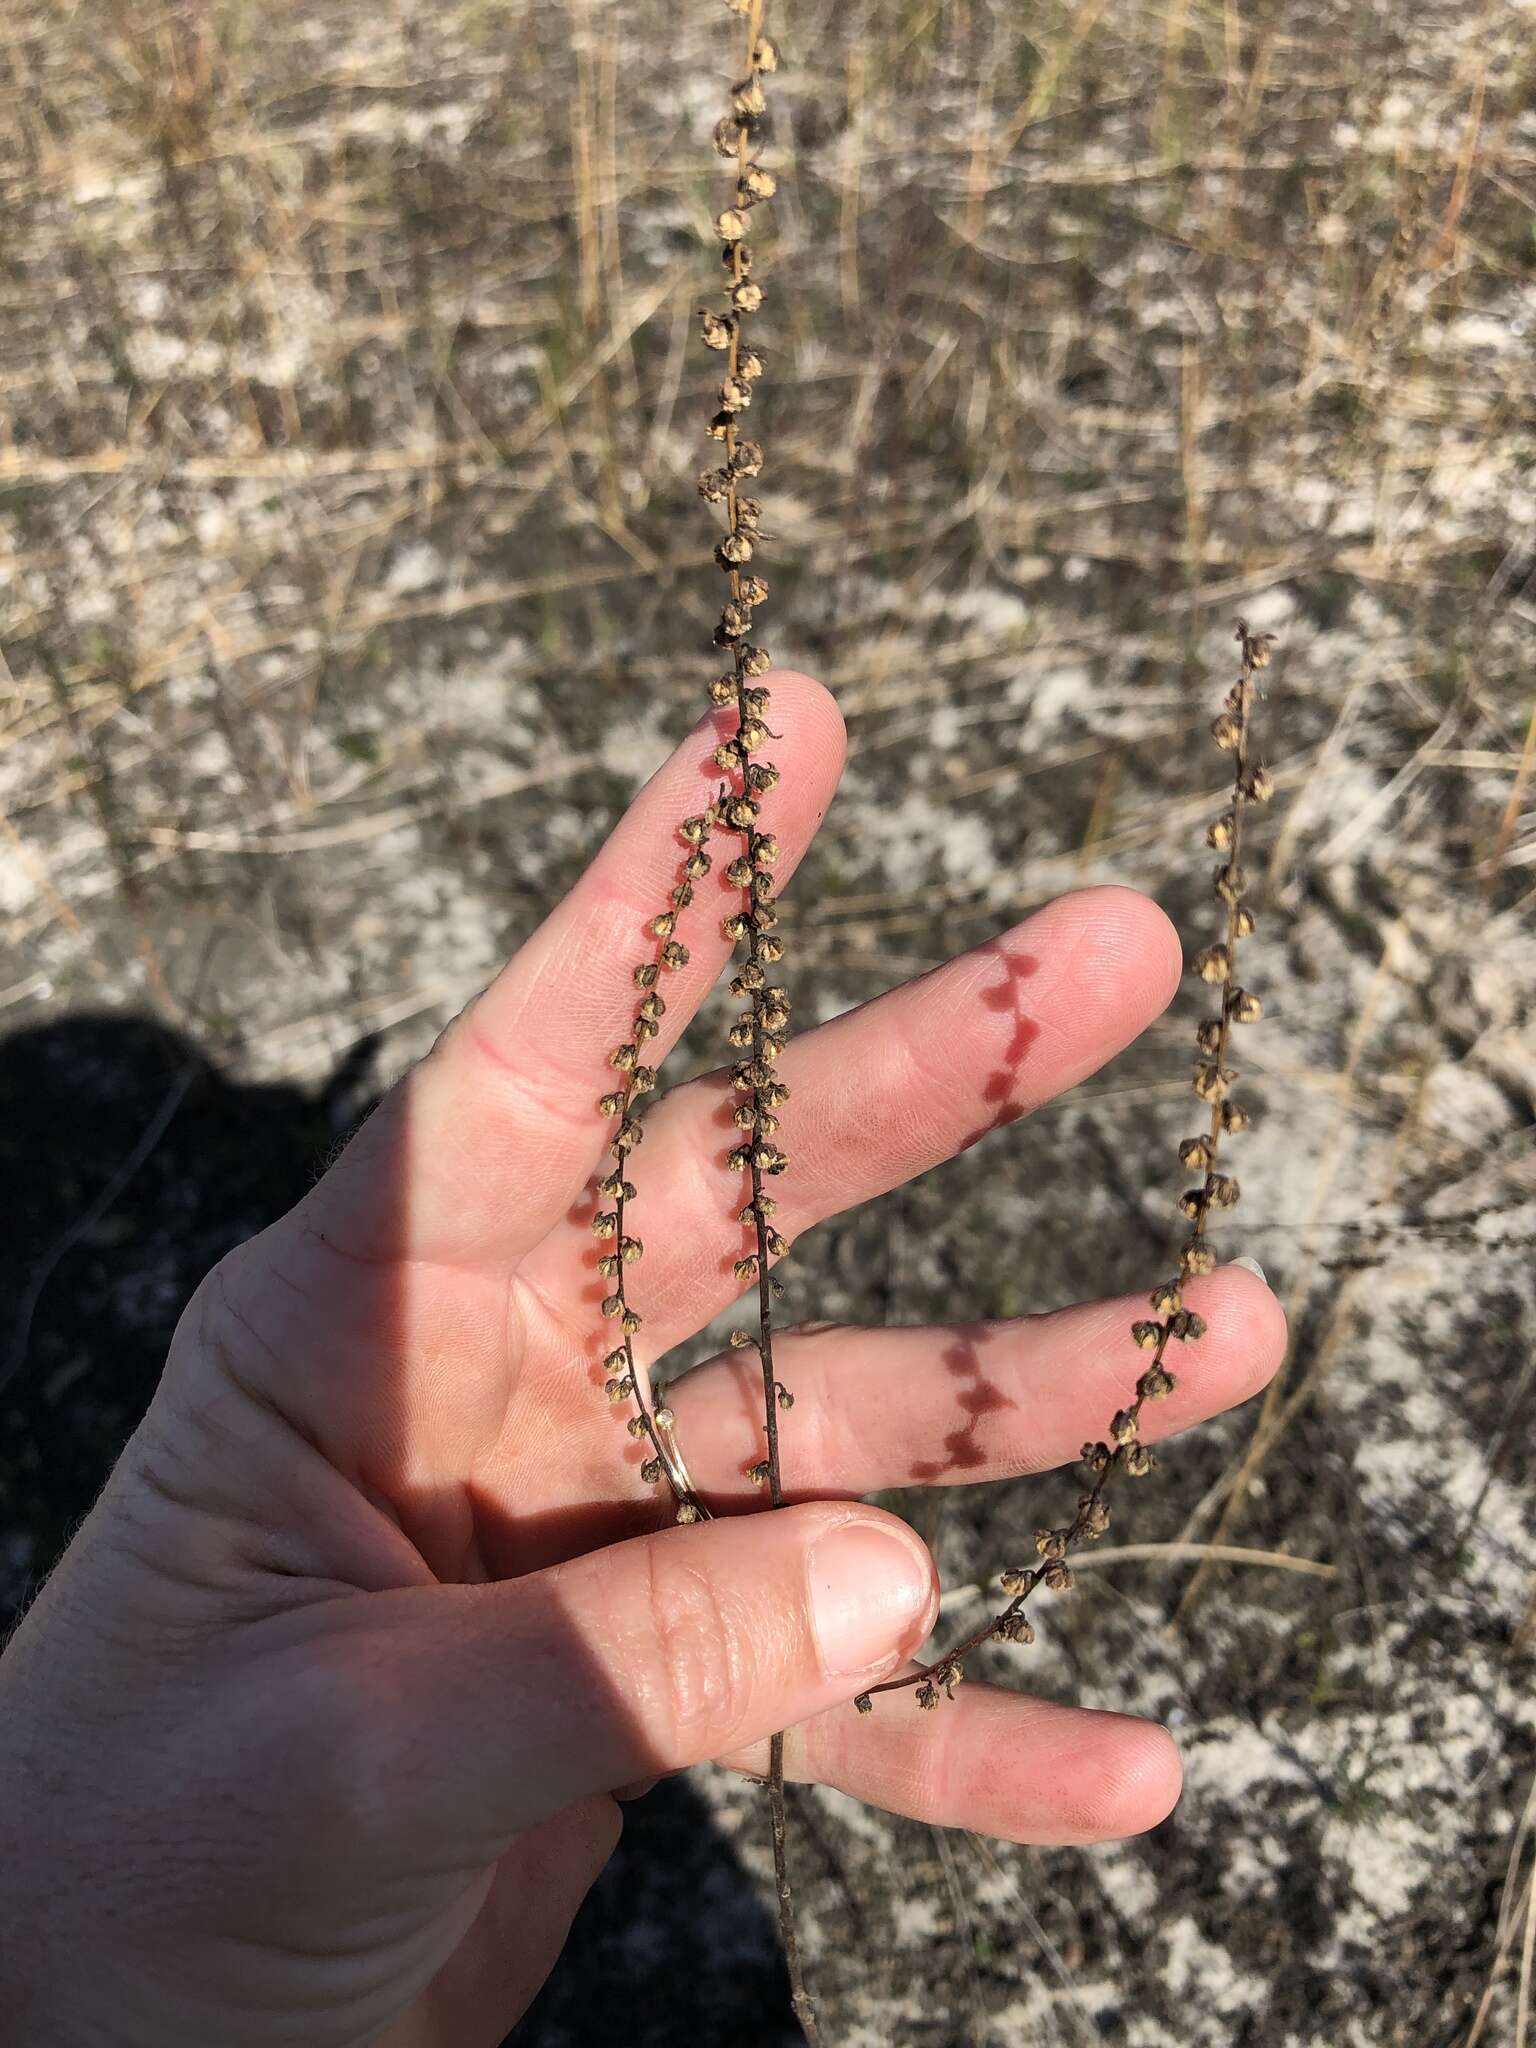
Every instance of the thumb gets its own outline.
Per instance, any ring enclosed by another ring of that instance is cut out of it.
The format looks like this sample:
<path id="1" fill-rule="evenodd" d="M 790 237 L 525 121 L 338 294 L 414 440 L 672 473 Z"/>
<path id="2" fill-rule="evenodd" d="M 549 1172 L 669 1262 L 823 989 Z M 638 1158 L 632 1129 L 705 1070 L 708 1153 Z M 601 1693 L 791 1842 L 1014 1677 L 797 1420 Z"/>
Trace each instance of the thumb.
<path id="1" fill-rule="evenodd" d="M 938 1590 L 934 1561 L 912 1531 L 894 1516 L 857 1504 L 823 1503 L 676 1528 L 632 1540 L 519 1580 L 487 1586 L 407 1588 L 355 1602 L 386 1676 L 359 1675 L 375 1735 L 386 1747 L 368 1772 L 396 1808 L 406 1800 L 419 1828 L 458 1852 L 499 1854 L 510 1836 L 583 1797 L 737 1750 L 848 1700 L 910 1656 L 936 1619 Z"/>

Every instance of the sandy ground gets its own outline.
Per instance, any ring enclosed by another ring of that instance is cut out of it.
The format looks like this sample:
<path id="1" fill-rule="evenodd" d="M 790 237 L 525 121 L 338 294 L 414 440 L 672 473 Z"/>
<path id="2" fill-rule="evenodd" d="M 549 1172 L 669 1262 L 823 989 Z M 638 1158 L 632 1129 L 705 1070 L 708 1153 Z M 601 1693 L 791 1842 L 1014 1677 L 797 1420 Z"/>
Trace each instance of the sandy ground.
<path id="1" fill-rule="evenodd" d="M 814 1792 L 796 1802 L 796 1856 L 813 1978 L 837 2043 L 1452 2048 L 1513 2042 L 1534 1898 L 1528 1803 L 1536 1777 L 1532 1498 L 1536 816 L 1530 794 L 1536 490 L 1536 107 L 1529 5 L 1382 7 L 926 6 L 786 8 L 765 399 L 776 657 L 827 677 L 850 722 L 849 773 L 787 907 L 802 1020 L 830 1016 L 1085 881 L 1150 889 L 1196 945 L 1209 937 L 1202 830 L 1221 777 L 1204 728 L 1230 676 L 1235 613 L 1279 637 L 1262 717 L 1279 789 L 1254 860 L 1266 1022 L 1244 1046 L 1258 1119 L 1225 1249 L 1258 1257 L 1288 1307 L 1294 1341 L 1254 1464 L 1255 1405 L 1181 1441 L 1116 1538 L 1166 1546 L 1214 1539 L 1332 1567 L 1326 1578 L 1252 1562 L 1195 1574 L 1186 1551 L 1104 1567 L 1001 1670 L 1049 1695 L 1156 1714 L 1180 1736 L 1189 1789 L 1170 1823 L 1110 1850 L 1029 1850 L 940 1835 Z M 18 6 L 0 31 L 9 287 L 1 332 L 5 694 L 0 770 L 0 1149 L 26 1204 L 4 1254 L 13 1322 L 0 1391 L 0 1544 L 13 1603 L 47 1566 L 143 1403 L 179 1305 L 208 1262 L 291 1200 L 338 1137 L 535 923 L 702 701 L 712 584 L 694 487 L 709 376 L 689 316 L 709 287 L 710 126 L 728 69 L 724 10 L 455 3 L 430 11 L 323 0 L 266 34 L 255 10 Z M 804 1243 L 792 1311 L 879 1323 L 1040 1308 L 1157 1278 L 1170 1234 L 1193 998 L 1065 1103 Z M 518 2043 L 788 2042 L 757 1793 L 706 1773 L 648 1799 Z M 902 1501 L 939 1550 L 954 1616 L 1074 1483 L 1065 1475 Z M 678 1072 L 718 1058 L 710 1024 L 691 1033 Z"/>

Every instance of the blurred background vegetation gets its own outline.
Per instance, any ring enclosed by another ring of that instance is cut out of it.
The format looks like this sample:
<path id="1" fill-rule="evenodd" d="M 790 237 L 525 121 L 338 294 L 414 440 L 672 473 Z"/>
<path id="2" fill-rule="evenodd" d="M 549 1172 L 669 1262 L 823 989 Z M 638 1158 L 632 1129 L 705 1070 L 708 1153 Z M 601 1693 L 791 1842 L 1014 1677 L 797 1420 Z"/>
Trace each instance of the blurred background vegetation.
<path id="1" fill-rule="evenodd" d="M 1199 944 L 1209 919 L 1200 831 L 1222 772 L 1206 741 L 1240 611 L 1281 640 L 1264 717 L 1281 796 L 1265 829 L 1251 1083 L 1270 1120 L 1245 1150 L 1242 1236 L 1287 1300 L 1296 1341 L 1273 1399 L 1182 1444 L 1137 1504 L 1136 1538 L 1285 1552 L 1333 1572 L 1192 1564 L 1186 1549 L 1103 1570 L 1027 1668 L 1031 1684 L 1172 1719 L 1187 1747 L 1190 1794 L 1147 1841 L 1089 1855 L 948 1841 L 816 1795 L 800 1802 L 811 1946 L 829 2020 L 847 2042 L 1445 2045 L 1516 2041 L 1531 2000 L 1532 1571 L 1531 1480 L 1536 756 L 1536 43 L 1529 0 L 784 0 L 770 146 L 782 186 L 759 252 L 769 370 L 758 404 L 774 656 L 829 680 L 852 731 L 846 788 L 788 903 L 807 1019 L 863 999 L 1079 881 L 1151 888 Z M 715 587 L 695 484 L 714 369 L 694 340 L 721 177 L 708 143 L 737 39 L 719 1 L 11 0 L 0 23 L 0 938 L 0 1153 L 12 1192 L 0 1385 L 0 1562 L 13 1606 L 48 1565 L 145 1401 L 179 1305 L 212 1258 L 294 1198 L 334 1142 L 565 888 L 629 793 L 702 706 Z M 1189 1015 L 1180 1011 L 1072 1101 L 807 1243 L 793 1308 L 873 1320 L 1035 1308 L 1156 1277 L 1168 1238 Z M 705 1779 L 652 1800 L 522 2040 L 604 2040 L 603 2001 L 634 2040 L 786 2041 L 750 1798 Z M 960 1599 L 1040 1517 L 1008 1487 L 916 1505 Z"/>

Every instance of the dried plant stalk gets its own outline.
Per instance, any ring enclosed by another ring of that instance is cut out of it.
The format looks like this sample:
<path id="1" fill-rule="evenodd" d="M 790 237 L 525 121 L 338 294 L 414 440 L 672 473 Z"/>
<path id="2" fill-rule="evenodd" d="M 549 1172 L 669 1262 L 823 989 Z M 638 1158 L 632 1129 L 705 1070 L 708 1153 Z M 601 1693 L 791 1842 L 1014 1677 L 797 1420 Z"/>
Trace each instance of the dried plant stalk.
<path id="1" fill-rule="evenodd" d="M 767 1486 L 771 1507 L 783 1505 L 778 1415 L 793 1399 L 775 1375 L 773 1356 L 773 1300 L 780 1288 L 769 1267 L 790 1248 L 770 1220 L 777 1206 L 764 1183 L 784 1171 L 790 1161 L 775 1140 L 788 1090 L 774 1072 L 789 1027 L 790 997 L 768 974 L 783 958 L 772 872 L 780 848 L 760 822 L 762 797 L 779 782 L 778 770 L 760 755 L 768 738 L 769 692 L 756 681 L 771 665 L 767 651 L 751 639 L 755 612 L 768 596 L 768 586 L 753 565 L 760 539 L 760 506 L 742 487 L 764 466 L 761 446 L 741 434 L 740 423 L 764 369 L 763 354 L 747 340 L 748 325 L 765 300 L 748 238 L 751 211 L 773 196 L 777 180 L 752 154 L 765 126 L 764 76 L 778 69 L 778 52 L 763 31 L 763 0 L 726 0 L 746 26 L 743 73 L 731 89 L 731 110 L 715 127 L 715 148 L 734 168 L 735 198 L 714 220 L 727 275 L 725 307 L 700 311 L 704 342 L 726 358 L 710 435 L 723 445 L 723 463 L 699 477 L 700 495 L 723 508 L 725 530 L 715 549 L 715 561 L 728 580 L 728 593 L 714 637 L 733 665 L 710 686 L 714 702 L 736 708 L 736 732 L 717 749 L 716 761 L 728 779 L 715 805 L 719 829 L 740 835 L 741 850 L 724 871 L 728 885 L 742 892 L 741 908 L 724 919 L 724 932 L 742 951 L 730 991 L 747 1002 L 730 1029 L 731 1045 L 744 1055 L 732 1066 L 736 1126 L 743 1136 L 726 1157 L 730 1169 L 745 1176 L 748 1197 L 737 1218 L 750 1233 L 750 1247 L 735 1263 L 737 1281 L 757 1283 L 757 1336 L 738 1330 L 732 1342 L 758 1349 L 763 1383 L 765 1456 L 750 1469 L 753 1481 Z M 809 2043 L 820 2038 L 801 1969 L 787 1859 L 783 1734 L 770 1738 L 768 1794 L 780 1924 L 796 2017 Z"/>
<path id="2" fill-rule="evenodd" d="M 664 974 L 684 967 L 691 956 L 676 934 L 679 918 L 693 900 L 695 883 L 709 873 L 712 858 L 703 849 L 712 819 L 701 815 L 683 820 L 678 833 L 687 850 L 667 908 L 648 927 L 658 946 L 652 958 L 636 965 L 633 978 L 639 993 L 629 1039 L 614 1049 L 608 1062 L 623 1077 L 619 1088 L 599 1098 L 599 1112 L 615 1121 L 608 1149 L 614 1166 L 598 1185 L 601 1202 L 591 1226 L 601 1245 L 596 1267 L 611 1286 L 601 1305 L 603 1316 L 618 1324 L 619 1341 L 603 1358 L 606 1398 L 617 1408 L 630 1405 L 629 1434 L 647 1441 L 649 1454 L 641 1467 L 641 1477 L 651 1485 L 666 1479 L 676 1499 L 678 1520 L 692 1522 L 710 1515 L 678 1458 L 669 1430 L 670 1413 L 653 1405 L 648 1368 L 638 1361 L 633 1341 L 644 1320 L 630 1298 L 626 1271 L 643 1257 L 643 1242 L 627 1230 L 627 1210 L 638 1194 L 629 1173 L 633 1156 L 645 1133 L 637 1111 L 638 1099 L 654 1087 L 655 1071 L 641 1057 L 648 1042 L 657 1037 L 666 1006 L 659 985 Z"/>
<path id="3" fill-rule="evenodd" d="M 1221 1168 L 1222 1140 L 1246 1128 L 1251 1118 L 1229 1093 L 1236 1076 L 1227 1064 L 1232 1028 L 1258 1021 L 1261 1001 L 1236 981 L 1238 946 L 1256 931 L 1240 859 L 1246 808 L 1269 799 L 1274 785 L 1266 769 L 1253 766 L 1252 720 L 1257 673 L 1269 664 L 1272 636 L 1254 633 L 1239 619 L 1235 634 L 1241 648 L 1241 672 L 1211 730 L 1216 745 L 1235 757 L 1230 806 L 1207 829 L 1207 843 L 1223 857 L 1214 875 L 1214 891 L 1225 907 L 1225 937 L 1196 955 L 1190 966 L 1202 981 L 1221 990 L 1220 1012 L 1198 1025 L 1194 1093 L 1211 1107 L 1208 1129 L 1179 1143 L 1179 1160 L 1204 1179 L 1180 1196 L 1178 1206 L 1191 1228 L 1178 1253 L 1179 1273 L 1151 1291 L 1152 1318 L 1133 1322 L 1131 1337 L 1150 1357 L 1130 1400 L 1109 1422 L 1108 1440 L 1085 1443 L 1080 1456 L 1093 1477 L 1070 1523 L 1036 1532 L 1037 1563 L 1006 1571 L 1000 1580 L 1009 1602 L 981 1626 L 919 1670 L 871 1688 L 855 1700 L 860 1713 L 871 1712 L 875 1694 L 912 1688 L 919 1708 L 933 1710 L 963 1678 L 965 1658 L 990 1639 L 1028 1645 L 1035 1635 L 1024 1609 L 1038 1587 L 1065 1593 L 1075 1583 L 1067 1555 L 1083 1542 L 1099 1539 L 1110 1526 L 1110 1510 L 1104 1496 L 1113 1473 L 1142 1477 L 1154 1467 L 1154 1454 L 1140 1439 L 1141 1416 L 1146 1403 L 1165 1398 L 1176 1384 L 1164 1361 L 1170 1343 L 1197 1341 L 1206 1331 L 1203 1319 L 1183 1305 L 1183 1281 L 1212 1271 L 1217 1260 L 1206 1231 L 1212 1210 L 1232 1208 L 1239 1198 L 1238 1183 Z"/>

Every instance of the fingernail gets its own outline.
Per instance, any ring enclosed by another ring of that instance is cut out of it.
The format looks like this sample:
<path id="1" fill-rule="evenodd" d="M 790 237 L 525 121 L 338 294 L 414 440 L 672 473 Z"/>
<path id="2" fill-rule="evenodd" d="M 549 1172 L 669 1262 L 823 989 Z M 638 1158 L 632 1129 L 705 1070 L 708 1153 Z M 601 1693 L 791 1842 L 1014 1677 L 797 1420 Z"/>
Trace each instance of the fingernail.
<path id="1" fill-rule="evenodd" d="M 1255 1258 L 1244 1254 L 1229 1262 L 1251 1272 L 1263 1283 L 1267 1285 L 1267 1278 L 1263 1268 Z"/>
<path id="2" fill-rule="evenodd" d="M 810 1612 L 824 1670 L 830 1678 L 849 1678 L 888 1664 L 918 1641 L 926 1625 L 935 1593 L 932 1562 L 914 1537 L 906 1537 L 885 1524 L 854 1519 L 834 1526 L 814 1543 L 807 1560 Z"/>

